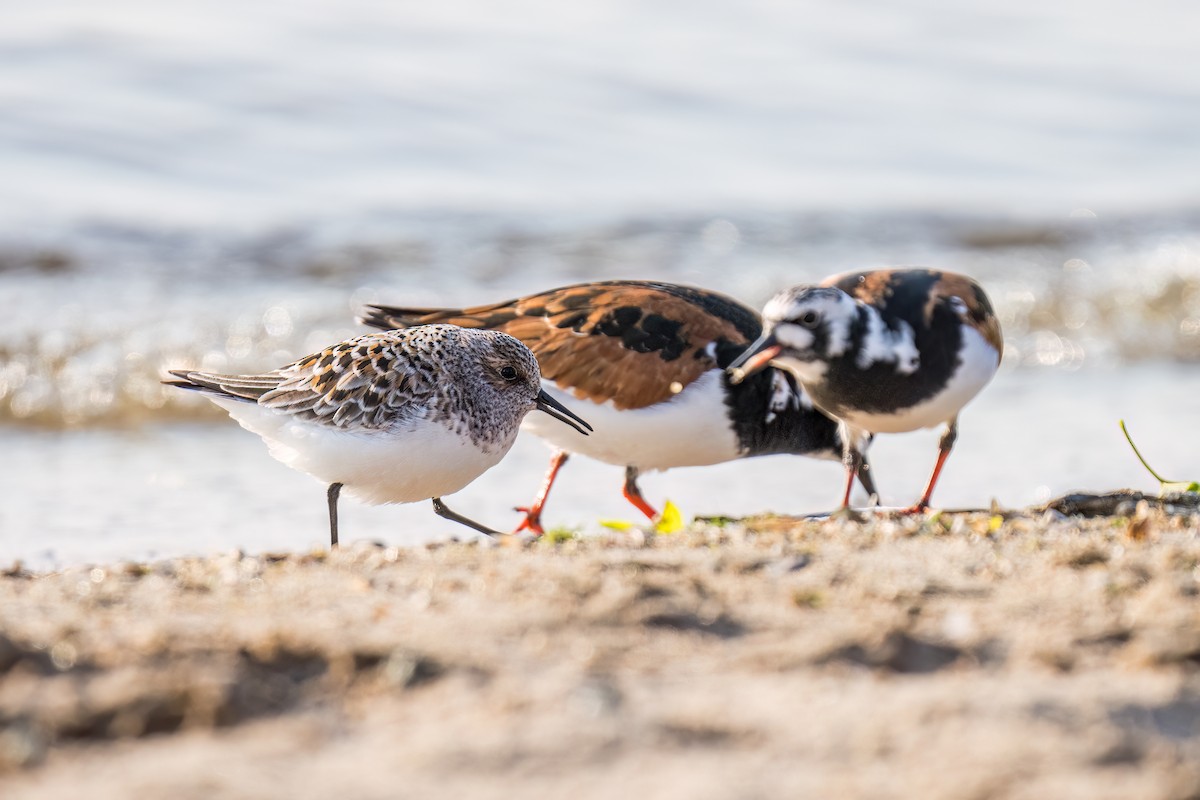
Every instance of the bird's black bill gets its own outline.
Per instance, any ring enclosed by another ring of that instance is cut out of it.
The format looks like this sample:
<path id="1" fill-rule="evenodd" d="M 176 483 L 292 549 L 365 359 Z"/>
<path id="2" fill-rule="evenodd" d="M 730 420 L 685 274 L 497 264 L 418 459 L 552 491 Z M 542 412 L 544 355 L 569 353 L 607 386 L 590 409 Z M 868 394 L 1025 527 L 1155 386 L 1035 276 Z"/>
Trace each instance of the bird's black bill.
<path id="1" fill-rule="evenodd" d="M 542 390 L 535 399 L 537 409 L 572 427 L 580 433 L 586 435 L 594 429 L 584 420 L 569 410 L 559 402 Z"/>
<path id="2" fill-rule="evenodd" d="M 771 334 L 766 334 L 755 342 L 727 367 L 726 371 L 732 384 L 739 384 L 747 377 L 763 369 L 774 359 L 779 356 L 783 349 L 775 340 Z"/>

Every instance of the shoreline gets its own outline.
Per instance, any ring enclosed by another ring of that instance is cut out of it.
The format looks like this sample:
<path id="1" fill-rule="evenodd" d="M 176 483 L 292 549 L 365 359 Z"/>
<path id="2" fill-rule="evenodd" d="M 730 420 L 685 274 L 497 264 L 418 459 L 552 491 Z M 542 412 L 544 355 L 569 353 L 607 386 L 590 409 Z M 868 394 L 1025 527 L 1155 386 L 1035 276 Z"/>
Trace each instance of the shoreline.
<path id="1" fill-rule="evenodd" d="M 1146 501 L 1123 517 L 1068 518 L 1056 512 L 942 513 L 931 518 L 806 519 L 763 517 L 654 536 L 635 531 L 567 541 L 436 544 L 406 549 L 359 543 L 336 553 L 216 556 L 0 576 L 0 784 L 7 799 L 85 793 L 95 797 L 395 796 L 501 797 L 515 795 L 639 796 L 1058 797 L 1189 797 L 1200 780 L 1200 527 L 1196 513 L 1169 514 Z"/>

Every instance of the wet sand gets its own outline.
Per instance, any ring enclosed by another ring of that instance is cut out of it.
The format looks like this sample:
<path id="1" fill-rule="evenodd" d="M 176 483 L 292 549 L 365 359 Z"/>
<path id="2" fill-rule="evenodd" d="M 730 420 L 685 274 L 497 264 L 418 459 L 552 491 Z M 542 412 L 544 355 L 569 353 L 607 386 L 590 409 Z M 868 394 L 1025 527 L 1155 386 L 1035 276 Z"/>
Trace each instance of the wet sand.
<path id="1" fill-rule="evenodd" d="M 1200 516 L 1127 503 L 1067 510 L 1117 512 L 1090 519 L 1037 510 L 1016 514 L 944 513 L 932 519 L 801 520 L 774 517 L 697 523 L 684 533 L 658 537 L 634 532 L 583 540 L 437 545 L 408 549 L 361 545 L 333 553 L 181 559 L 34 575 L 15 568 L 0 579 L 0 784 L 5 800 L 72 796 L 208 798 L 563 797 L 1196 798 L 1200 790 Z"/>

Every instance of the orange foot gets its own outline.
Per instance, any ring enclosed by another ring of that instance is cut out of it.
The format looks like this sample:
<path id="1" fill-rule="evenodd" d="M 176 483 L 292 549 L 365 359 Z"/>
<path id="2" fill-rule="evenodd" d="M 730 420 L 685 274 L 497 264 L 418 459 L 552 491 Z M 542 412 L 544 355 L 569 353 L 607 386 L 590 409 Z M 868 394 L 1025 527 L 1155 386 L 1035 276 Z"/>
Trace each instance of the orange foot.
<path id="1" fill-rule="evenodd" d="M 511 533 L 515 534 L 528 530 L 536 536 L 541 536 L 545 533 L 540 521 L 540 509 L 534 510 L 528 507 L 515 507 L 514 510 L 525 514 L 525 517 Z"/>

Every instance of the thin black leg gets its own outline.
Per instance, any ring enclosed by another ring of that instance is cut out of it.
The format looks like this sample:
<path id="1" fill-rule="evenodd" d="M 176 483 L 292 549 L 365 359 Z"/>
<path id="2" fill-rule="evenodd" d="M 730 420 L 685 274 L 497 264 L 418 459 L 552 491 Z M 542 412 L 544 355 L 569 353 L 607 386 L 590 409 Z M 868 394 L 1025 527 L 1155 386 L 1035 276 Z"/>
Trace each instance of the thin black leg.
<path id="1" fill-rule="evenodd" d="M 864 454 L 862 462 L 858 469 L 857 475 L 860 483 L 870 498 L 874 497 L 877 501 L 879 496 L 873 481 L 870 465 Z"/>
<path id="2" fill-rule="evenodd" d="M 328 488 L 327 496 L 330 526 L 331 549 L 338 547 L 338 523 L 337 506 L 339 495 L 343 484 L 339 483 L 333 483 Z"/>
<path id="3" fill-rule="evenodd" d="M 499 531 L 494 530 L 461 515 L 451 510 L 442 502 L 441 498 L 434 497 L 432 501 L 435 512 L 440 516 L 471 528 L 490 537 L 502 535 Z"/>

